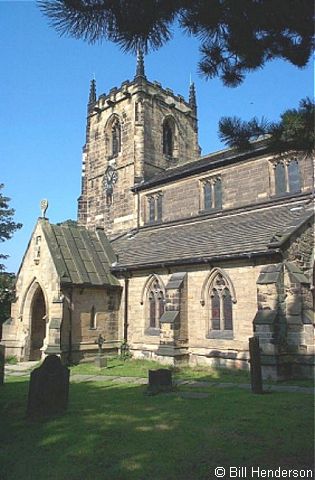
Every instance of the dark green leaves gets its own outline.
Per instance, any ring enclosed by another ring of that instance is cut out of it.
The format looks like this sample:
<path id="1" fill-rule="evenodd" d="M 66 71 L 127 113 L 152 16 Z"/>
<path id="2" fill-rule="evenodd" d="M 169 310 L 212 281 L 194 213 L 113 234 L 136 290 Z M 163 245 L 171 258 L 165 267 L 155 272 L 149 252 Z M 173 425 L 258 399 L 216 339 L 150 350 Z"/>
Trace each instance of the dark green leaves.
<path id="1" fill-rule="evenodd" d="M 313 46 L 313 2 L 309 0 L 40 0 L 37 4 L 60 34 L 82 39 L 92 43 L 103 40 L 110 40 L 120 45 L 123 50 L 135 52 L 139 46 L 145 52 L 159 48 L 172 38 L 172 28 L 176 20 L 182 30 L 200 40 L 201 61 L 199 63 L 199 71 L 207 78 L 220 77 L 225 85 L 234 87 L 240 84 L 247 73 L 261 67 L 269 60 L 279 58 L 287 60 L 297 67 L 304 67 L 310 58 Z"/>
<path id="2" fill-rule="evenodd" d="M 247 122 L 235 117 L 225 117 L 220 120 L 219 125 L 219 135 L 221 140 L 230 147 L 240 150 L 250 150 L 253 146 L 252 142 L 262 136 L 267 136 L 266 139 L 270 150 L 274 152 L 281 152 L 291 150 L 300 150 L 310 154 L 314 148 L 314 103 L 308 98 L 300 101 L 299 108 L 286 110 L 281 116 L 280 122 L 274 123 L 267 122 L 265 119 L 259 120 L 255 118 Z"/>

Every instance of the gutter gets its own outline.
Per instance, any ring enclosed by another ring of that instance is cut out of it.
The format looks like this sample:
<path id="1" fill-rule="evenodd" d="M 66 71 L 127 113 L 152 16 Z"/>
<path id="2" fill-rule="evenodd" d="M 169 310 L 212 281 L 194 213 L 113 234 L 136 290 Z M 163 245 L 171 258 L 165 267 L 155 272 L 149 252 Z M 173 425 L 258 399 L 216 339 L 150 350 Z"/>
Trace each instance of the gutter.
<path id="1" fill-rule="evenodd" d="M 255 258 L 264 257 L 272 257 L 276 255 L 283 255 L 280 249 L 267 250 L 269 251 L 260 252 L 242 253 L 230 254 L 206 257 L 196 257 L 185 259 L 178 259 L 174 260 L 166 261 L 159 263 L 131 264 L 129 265 L 115 266 L 111 268 L 111 273 L 122 273 L 134 270 L 147 269 L 156 268 L 157 267 L 161 268 L 182 265 L 206 264 L 224 260 L 228 261 L 229 260 L 241 259 L 250 260 Z"/>

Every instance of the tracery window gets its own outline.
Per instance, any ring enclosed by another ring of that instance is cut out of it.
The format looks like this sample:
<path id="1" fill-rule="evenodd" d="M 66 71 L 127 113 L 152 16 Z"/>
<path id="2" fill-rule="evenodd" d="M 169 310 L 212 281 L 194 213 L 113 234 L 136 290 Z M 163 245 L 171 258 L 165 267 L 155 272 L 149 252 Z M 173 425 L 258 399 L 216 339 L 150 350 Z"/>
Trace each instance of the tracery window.
<path id="1" fill-rule="evenodd" d="M 155 276 L 148 289 L 147 294 L 147 315 L 146 324 L 149 329 L 160 329 L 160 319 L 164 312 L 164 295 L 162 287 Z"/>
<path id="2" fill-rule="evenodd" d="M 209 178 L 202 181 L 201 208 L 202 211 L 208 211 L 214 209 L 222 209 L 222 185 L 221 176 Z"/>
<path id="3" fill-rule="evenodd" d="M 298 160 L 294 158 L 290 160 L 281 160 L 275 163 L 274 164 L 275 191 L 275 195 L 282 195 L 288 193 L 295 193 L 299 192 L 301 188 L 300 181 L 300 176 Z"/>
<path id="4" fill-rule="evenodd" d="M 226 331 L 233 332 L 233 321 L 232 302 L 232 298 L 228 283 L 226 279 L 219 272 L 213 280 L 211 284 L 209 289 L 210 305 L 210 312 L 209 331 Z"/>

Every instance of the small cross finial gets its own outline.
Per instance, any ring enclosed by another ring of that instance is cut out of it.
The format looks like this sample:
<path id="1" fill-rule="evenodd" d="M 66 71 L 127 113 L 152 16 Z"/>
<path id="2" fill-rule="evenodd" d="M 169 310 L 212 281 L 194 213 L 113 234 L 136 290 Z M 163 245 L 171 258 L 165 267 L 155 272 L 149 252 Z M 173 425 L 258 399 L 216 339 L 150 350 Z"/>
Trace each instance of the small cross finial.
<path id="1" fill-rule="evenodd" d="M 45 215 L 48 208 L 48 200 L 46 199 L 42 199 L 44 200 L 41 200 L 40 204 L 41 214 L 41 218 L 46 218 Z"/>

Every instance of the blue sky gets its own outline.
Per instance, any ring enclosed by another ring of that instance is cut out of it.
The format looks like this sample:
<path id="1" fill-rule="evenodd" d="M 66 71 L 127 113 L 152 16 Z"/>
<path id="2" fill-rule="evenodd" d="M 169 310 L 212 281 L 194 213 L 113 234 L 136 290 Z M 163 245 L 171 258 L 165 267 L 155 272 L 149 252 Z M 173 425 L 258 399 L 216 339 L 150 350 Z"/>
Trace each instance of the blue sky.
<path id="1" fill-rule="evenodd" d="M 80 190 L 81 156 L 85 134 L 86 108 L 90 79 L 95 75 L 98 94 L 108 92 L 110 88 L 120 85 L 124 80 L 133 78 L 135 69 L 135 58 L 130 54 L 124 54 L 113 44 L 106 42 L 95 45 L 90 45 L 82 41 L 59 36 L 50 26 L 33 1 L 0 1 L 0 49 L 2 58 L 0 128 L 0 182 L 5 184 L 4 194 L 11 198 L 10 206 L 16 209 L 15 220 L 23 223 L 23 228 L 14 235 L 13 239 L 0 245 L 0 252 L 11 255 L 6 262 L 7 271 L 17 272 L 18 268 L 40 211 L 39 204 L 41 199 L 46 198 L 50 201 L 47 215 L 52 223 L 71 218 L 76 219 L 77 201 Z M 198 42 L 194 39 L 175 32 L 174 39 L 158 51 L 150 54 L 145 58 L 146 73 L 149 80 L 156 80 L 188 98 L 190 74 L 196 83 L 199 123 L 199 141 L 203 154 L 223 148 L 218 138 L 218 121 L 222 116 L 235 115 L 248 119 L 255 115 L 275 121 L 287 107 L 297 107 L 300 99 L 306 96 L 313 97 L 313 79 L 312 64 L 302 70 L 296 68 L 285 62 L 274 61 L 258 72 L 248 75 L 244 83 L 236 89 L 224 87 L 220 80 L 206 81 L 197 74 Z"/>

